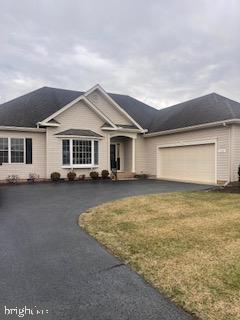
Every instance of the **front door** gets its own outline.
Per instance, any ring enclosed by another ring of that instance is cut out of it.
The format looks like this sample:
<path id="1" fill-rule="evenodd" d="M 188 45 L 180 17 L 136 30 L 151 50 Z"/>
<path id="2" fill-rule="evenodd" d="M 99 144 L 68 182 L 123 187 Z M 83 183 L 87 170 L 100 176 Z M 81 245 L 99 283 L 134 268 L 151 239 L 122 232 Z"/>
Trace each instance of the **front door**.
<path id="1" fill-rule="evenodd" d="M 120 170 L 120 144 L 118 143 L 114 144 L 111 144 L 110 147 L 110 156 L 111 170 Z"/>

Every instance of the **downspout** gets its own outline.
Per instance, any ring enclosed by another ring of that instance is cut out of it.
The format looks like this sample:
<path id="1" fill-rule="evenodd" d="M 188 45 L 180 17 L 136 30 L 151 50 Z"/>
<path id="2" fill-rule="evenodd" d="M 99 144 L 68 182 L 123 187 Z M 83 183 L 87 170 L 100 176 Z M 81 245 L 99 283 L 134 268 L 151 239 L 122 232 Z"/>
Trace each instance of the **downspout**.
<path id="1" fill-rule="evenodd" d="M 231 156 L 232 150 L 232 127 L 230 124 L 229 128 L 228 143 L 229 152 L 228 161 L 228 179 L 226 183 L 225 182 L 224 186 L 228 185 L 231 181 L 231 176 L 232 162 L 231 164 L 232 158 L 232 154 Z M 222 124 L 225 126 L 226 126 L 226 123 Z"/>
<path id="2" fill-rule="evenodd" d="M 230 148 L 229 153 L 229 182 L 231 182 L 232 178 L 232 130 L 233 126 L 231 124 L 229 128 L 230 130 L 230 134 L 229 132 L 230 137 L 229 150 Z"/>

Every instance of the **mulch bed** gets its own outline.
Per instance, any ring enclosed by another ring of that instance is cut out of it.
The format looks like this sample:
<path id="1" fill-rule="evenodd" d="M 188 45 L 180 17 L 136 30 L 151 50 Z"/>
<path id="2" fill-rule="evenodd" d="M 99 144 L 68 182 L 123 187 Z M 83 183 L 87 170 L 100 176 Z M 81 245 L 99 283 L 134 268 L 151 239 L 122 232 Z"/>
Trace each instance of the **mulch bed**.
<path id="1" fill-rule="evenodd" d="M 224 187 L 220 187 L 214 190 L 214 191 L 228 193 L 232 193 L 237 194 L 235 193 L 239 194 L 238 193 L 240 194 L 240 182 L 237 182 L 230 184 Z"/>

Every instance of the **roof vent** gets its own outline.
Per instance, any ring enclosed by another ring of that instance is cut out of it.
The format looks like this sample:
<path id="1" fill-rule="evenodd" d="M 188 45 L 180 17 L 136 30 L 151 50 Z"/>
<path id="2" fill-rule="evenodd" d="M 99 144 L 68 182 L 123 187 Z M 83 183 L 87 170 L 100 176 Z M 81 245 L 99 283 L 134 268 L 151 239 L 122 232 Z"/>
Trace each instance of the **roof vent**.
<path id="1" fill-rule="evenodd" d="M 93 94 L 91 97 L 92 102 L 98 102 L 98 95 L 97 94 Z"/>

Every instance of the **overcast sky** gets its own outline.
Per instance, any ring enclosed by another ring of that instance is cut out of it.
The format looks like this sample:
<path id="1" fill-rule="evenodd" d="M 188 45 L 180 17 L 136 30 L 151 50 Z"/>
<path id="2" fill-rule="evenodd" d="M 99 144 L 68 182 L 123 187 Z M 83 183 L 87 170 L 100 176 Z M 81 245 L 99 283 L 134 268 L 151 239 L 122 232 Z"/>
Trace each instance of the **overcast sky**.
<path id="1" fill-rule="evenodd" d="M 49 86 L 81 90 L 86 90 L 97 83 L 101 84 L 106 91 L 131 95 L 149 104 L 159 108 L 212 92 L 217 92 L 233 99 L 240 100 L 240 0 L 234 0 L 155 0 L 123 0 L 119 1 L 91 0 L 1 0 L 0 5 L 0 103 L 43 86 Z"/>

